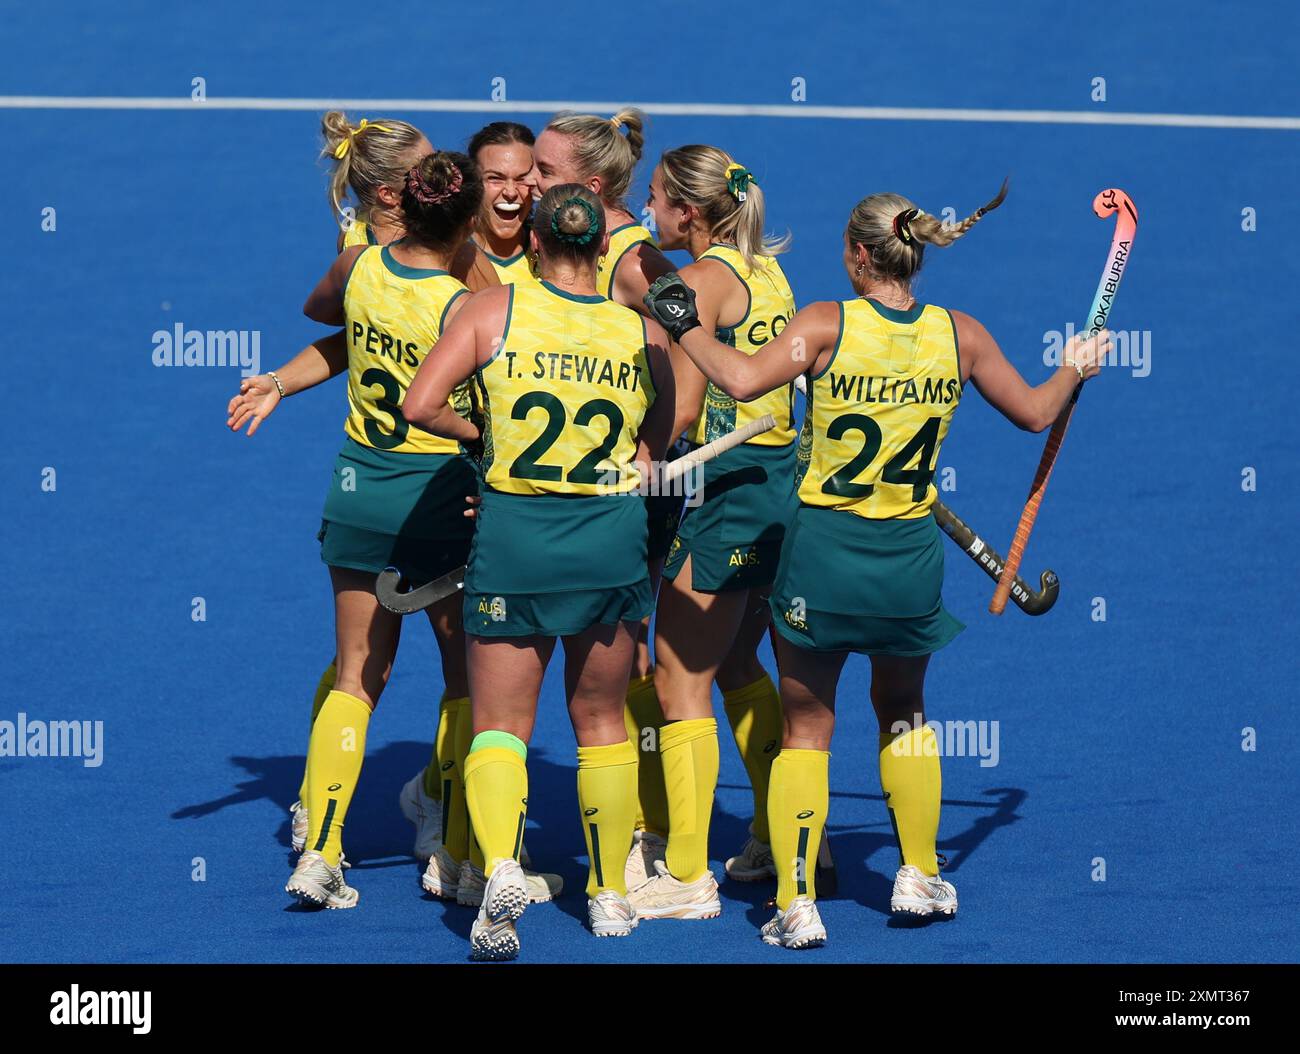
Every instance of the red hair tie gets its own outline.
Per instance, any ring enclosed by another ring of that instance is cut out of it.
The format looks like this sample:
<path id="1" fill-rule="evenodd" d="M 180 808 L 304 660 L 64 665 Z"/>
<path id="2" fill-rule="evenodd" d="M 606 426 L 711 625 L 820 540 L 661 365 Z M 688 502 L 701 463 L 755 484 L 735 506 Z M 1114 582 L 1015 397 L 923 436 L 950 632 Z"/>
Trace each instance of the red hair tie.
<path id="1" fill-rule="evenodd" d="M 421 205 L 428 206 L 442 204 L 448 201 L 462 189 L 463 177 L 460 170 L 455 164 L 451 163 L 452 175 L 446 188 L 441 191 L 433 191 L 422 177 L 418 165 L 414 167 L 407 173 L 405 182 L 406 188 Z"/>

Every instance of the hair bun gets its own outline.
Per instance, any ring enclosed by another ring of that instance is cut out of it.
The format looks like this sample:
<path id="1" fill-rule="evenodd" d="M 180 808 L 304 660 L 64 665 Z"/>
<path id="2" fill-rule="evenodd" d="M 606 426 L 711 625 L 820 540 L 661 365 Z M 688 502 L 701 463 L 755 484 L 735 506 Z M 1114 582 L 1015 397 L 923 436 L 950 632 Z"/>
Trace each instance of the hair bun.
<path id="1" fill-rule="evenodd" d="M 600 228 L 600 215 L 592 205 L 581 197 L 573 196 L 562 200 L 552 213 L 550 225 L 552 232 L 558 240 L 566 244 L 580 246 L 589 244 L 593 240 Z"/>
<path id="2" fill-rule="evenodd" d="M 405 182 L 406 188 L 417 202 L 426 206 L 445 204 L 462 189 L 464 182 L 463 172 L 446 153 L 436 152 L 425 157 L 407 173 Z"/>

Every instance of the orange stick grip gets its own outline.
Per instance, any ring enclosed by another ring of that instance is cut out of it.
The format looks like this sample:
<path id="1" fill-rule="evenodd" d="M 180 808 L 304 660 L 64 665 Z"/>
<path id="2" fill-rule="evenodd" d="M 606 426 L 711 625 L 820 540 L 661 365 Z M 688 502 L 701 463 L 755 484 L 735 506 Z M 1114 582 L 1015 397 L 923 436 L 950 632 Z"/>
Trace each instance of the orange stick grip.
<path id="1" fill-rule="evenodd" d="M 1037 517 L 1041 502 L 1081 389 L 1081 383 L 1052 427 L 1025 504 L 1001 574 L 989 607 L 991 614 L 1001 615 L 1005 609 L 1023 554 Z"/>

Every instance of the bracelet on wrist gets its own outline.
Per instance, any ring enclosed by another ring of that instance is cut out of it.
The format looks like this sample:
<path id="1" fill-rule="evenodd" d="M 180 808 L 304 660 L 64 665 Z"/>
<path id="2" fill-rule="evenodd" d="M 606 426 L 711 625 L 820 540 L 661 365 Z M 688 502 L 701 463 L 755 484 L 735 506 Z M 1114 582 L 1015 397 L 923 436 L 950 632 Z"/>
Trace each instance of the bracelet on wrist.
<path id="1" fill-rule="evenodd" d="M 283 385 L 276 373 L 273 371 L 268 371 L 268 375 L 274 382 L 280 397 L 283 398 L 287 396 Z"/>
<path id="2" fill-rule="evenodd" d="M 1064 360 L 1066 365 L 1073 367 L 1076 371 L 1080 381 L 1084 380 L 1084 369 L 1077 361 L 1068 358 Z"/>

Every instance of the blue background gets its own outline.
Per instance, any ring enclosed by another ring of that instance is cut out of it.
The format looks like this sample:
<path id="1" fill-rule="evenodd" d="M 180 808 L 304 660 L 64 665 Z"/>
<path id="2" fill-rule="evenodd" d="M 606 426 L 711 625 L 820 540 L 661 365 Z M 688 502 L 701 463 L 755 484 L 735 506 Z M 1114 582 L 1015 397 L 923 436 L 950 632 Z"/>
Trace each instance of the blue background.
<path id="1" fill-rule="evenodd" d="M 1297 523 L 1295 231 L 1300 132 L 1028 124 L 658 116 L 650 122 L 646 159 L 682 142 L 717 142 L 751 167 L 768 195 L 770 225 L 796 236 L 785 265 L 800 303 L 851 296 L 839 258 L 846 213 L 866 193 L 896 189 L 930 211 L 972 212 L 1011 173 L 1009 200 L 958 246 L 931 254 L 917 294 L 980 317 L 1028 379 L 1043 378 L 1044 333 L 1082 322 L 1112 233 L 1090 213 L 1093 194 L 1112 184 L 1130 192 L 1143 218 L 1112 326 L 1151 334 L 1151 375 L 1107 370 L 1081 400 L 1025 561 L 1026 578 L 1051 565 L 1064 585 L 1048 617 L 988 616 L 989 579 L 950 547 L 945 601 L 969 629 L 931 664 L 928 710 L 934 719 L 999 721 L 1000 764 L 946 759 L 941 845 L 963 905 L 955 922 L 903 930 L 889 923 L 888 889 L 897 860 L 879 791 L 865 659 L 851 660 L 841 687 L 830 818 L 842 889 L 822 906 L 830 944 L 799 958 L 757 941 L 770 889 L 723 884 L 724 916 L 715 923 L 647 923 L 628 941 L 596 941 L 585 931 L 585 856 L 575 810 L 574 749 L 555 667 L 547 681 L 531 756 L 530 852 L 570 888 L 522 921 L 525 961 L 1270 961 L 1295 959 L 1297 735 L 1295 560 L 1286 540 Z M 223 429 L 236 369 L 155 369 L 151 334 L 172 327 L 260 330 L 263 369 L 277 366 L 319 333 L 299 307 L 335 251 L 315 113 L 206 110 L 168 111 L 0 110 L 7 179 L 3 277 L 11 392 L 0 451 L 6 598 L 0 617 L 0 718 L 104 720 L 105 764 L 90 770 L 74 759 L 0 759 L 0 959 L 116 961 L 463 961 L 472 913 L 422 896 L 396 791 L 427 759 L 441 683 L 427 625 L 413 619 L 370 735 L 370 753 L 345 834 L 360 910 L 311 914 L 287 906 L 287 815 L 301 772 L 311 691 L 333 648 L 331 598 L 314 539 L 345 407 L 338 382 L 288 402 L 252 441 Z M 808 104 L 1292 115 L 1300 109 L 1294 66 L 1300 23 L 1294 4 L 1121 4 L 844 4 L 472 5 L 394 11 L 386 22 L 352 6 L 240 3 L 214 5 L 49 4 L 8 11 L 0 95 L 189 96 L 191 77 L 204 76 L 209 96 L 484 99 L 502 76 L 510 99 L 789 103 L 791 78 L 806 77 Z M 940 456 L 958 482 L 944 500 L 1000 549 L 1009 540 L 1043 441 L 1016 431 L 970 391 Z M 743 842 L 751 799 L 726 731 L 712 851 L 723 859 Z M 407 114 L 438 146 L 459 146 L 492 114 Z M 190 620 L 192 597 L 205 598 L 207 621 Z M 1089 99 L 1096 76 L 1106 77 L 1107 102 Z M 57 231 L 41 232 L 44 207 L 57 209 Z M 1258 491 L 1242 491 L 1244 467 L 1258 471 Z M 57 491 L 41 491 L 44 467 L 57 470 Z M 1258 230 L 1241 230 L 1245 207 L 1257 210 Z"/>

